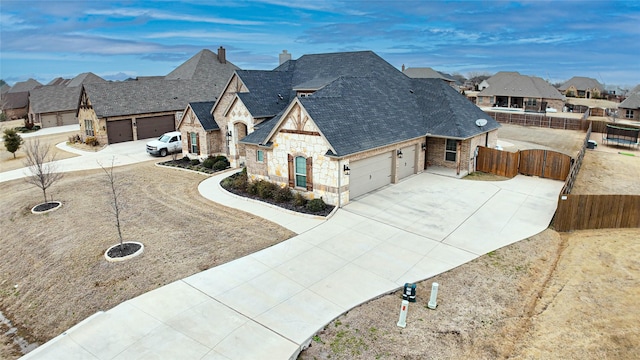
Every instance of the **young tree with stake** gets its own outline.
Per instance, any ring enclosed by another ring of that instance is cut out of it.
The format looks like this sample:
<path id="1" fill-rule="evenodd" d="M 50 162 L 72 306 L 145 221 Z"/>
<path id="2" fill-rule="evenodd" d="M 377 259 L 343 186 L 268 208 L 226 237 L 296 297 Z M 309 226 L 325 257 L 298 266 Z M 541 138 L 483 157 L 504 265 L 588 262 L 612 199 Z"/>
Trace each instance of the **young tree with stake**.
<path id="1" fill-rule="evenodd" d="M 39 139 L 36 138 L 28 142 L 25 148 L 26 157 L 25 164 L 29 169 L 31 174 L 26 177 L 27 182 L 39 188 L 43 191 L 44 203 L 48 203 L 47 196 L 47 189 L 57 181 L 62 178 L 62 173 L 57 172 L 57 167 L 55 163 L 55 154 L 50 152 L 50 147 L 40 143 Z"/>

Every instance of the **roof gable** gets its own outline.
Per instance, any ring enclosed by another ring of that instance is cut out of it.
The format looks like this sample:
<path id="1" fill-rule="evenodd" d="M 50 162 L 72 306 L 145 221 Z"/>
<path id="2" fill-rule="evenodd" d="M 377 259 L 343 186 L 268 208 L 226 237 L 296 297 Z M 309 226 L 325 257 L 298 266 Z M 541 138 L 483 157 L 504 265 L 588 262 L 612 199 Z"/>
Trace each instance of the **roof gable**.
<path id="1" fill-rule="evenodd" d="M 33 90 L 30 92 L 29 99 L 32 113 L 45 113 L 61 111 L 72 111 L 77 108 L 78 100 L 81 91 L 81 87 L 69 87 L 61 85 L 48 85 Z"/>
<path id="2" fill-rule="evenodd" d="M 212 113 L 212 110 L 214 103 L 213 101 L 208 101 L 206 102 L 193 102 L 189 103 L 189 107 L 190 106 L 195 116 L 202 126 L 204 130 L 209 131 L 215 130 L 219 130 L 219 126 L 214 120 Z"/>
<path id="3" fill-rule="evenodd" d="M 90 72 L 86 72 L 78 75 L 69 81 L 66 86 L 71 87 L 77 87 L 82 85 L 83 84 L 101 82 L 99 83 L 103 83 L 107 82 L 107 81 L 100 77 Z"/>
<path id="4" fill-rule="evenodd" d="M 541 78 L 523 75 L 516 72 L 500 72 L 485 81 L 490 85 L 478 93 L 478 96 L 511 96 L 532 97 L 550 99 L 563 99 L 562 94 L 550 84 Z"/>
<path id="5" fill-rule="evenodd" d="M 636 92 L 637 93 L 631 93 L 623 102 L 618 105 L 618 108 L 633 109 L 640 109 L 640 93 Z"/>
<path id="6" fill-rule="evenodd" d="M 605 88 L 597 80 L 592 78 L 575 76 L 561 85 L 558 90 L 564 91 L 573 85 L 577 90 L 597 89 L 601 91 Z"/>

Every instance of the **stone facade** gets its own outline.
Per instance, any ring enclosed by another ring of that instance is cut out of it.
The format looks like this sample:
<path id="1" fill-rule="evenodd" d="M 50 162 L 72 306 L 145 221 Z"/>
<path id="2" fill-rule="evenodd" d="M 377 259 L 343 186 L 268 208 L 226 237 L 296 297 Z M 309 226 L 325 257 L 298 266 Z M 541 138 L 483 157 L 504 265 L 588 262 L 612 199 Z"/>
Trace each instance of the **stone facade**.
<path id="1" fill-rule="evenodd" d="M 240 139 L 253 131 L 256 121 L 244 105 L 235 94 L 249 91 L 236 74 L 234 74 L 216 103 L 213 110 L 214 118 L 220 129 L 218 138 L 213 138 L 214 144 L 214 148 L 220 153 L 224 153 L 228 158 L 232 167 L 238 167 L 242 164 L 246 163 L 244 145 L 238 143 Z M 227 134 L 231 132 L 231 138 L 227 139 Z"/>
<path id="2" fill-rule="evenodd" d="M 188 156 L 193 158 L 198 157 L 202 159 L 206 158 L 211 155 L 221 154 L 223 150 L 222 147 L 221 134 L 219 130 L 207 131 L 204 129 L 190 107 L 184 114 L 178 128 L 182 135 L 182 152 L 183 156 Z M 189 147 L 189 140 L 190 134 L 194 132 L 198 134 L 199 142 L 198 154 L 192 153 Z"/>

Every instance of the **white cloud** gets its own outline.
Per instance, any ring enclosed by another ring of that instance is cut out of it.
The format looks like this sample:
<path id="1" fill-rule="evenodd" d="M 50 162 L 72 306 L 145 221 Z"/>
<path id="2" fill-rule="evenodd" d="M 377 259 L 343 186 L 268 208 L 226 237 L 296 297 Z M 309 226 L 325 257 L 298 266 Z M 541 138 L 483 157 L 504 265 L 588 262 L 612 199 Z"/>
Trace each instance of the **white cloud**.
<path id="1" fill-rule="evenodd" d="M 197 16 L 182 14 L 176 14 L 153 10 L 129 8 L 122 9 L 112 9 L 100 10 L 92 9 L 85 11 L 85 14 L 90 15 L 96 15 L 128 18 L 129 17 L 135 18 L 140 17 L 149 17 L 154 19 L 175 21 L 196 22 L 221 24 L 228 25 L 232 25 L 255 26 L 264 25 L 263 22 L 256 21 L 240 20 L 224 18 L 219 18 L 211 16 Z"/>

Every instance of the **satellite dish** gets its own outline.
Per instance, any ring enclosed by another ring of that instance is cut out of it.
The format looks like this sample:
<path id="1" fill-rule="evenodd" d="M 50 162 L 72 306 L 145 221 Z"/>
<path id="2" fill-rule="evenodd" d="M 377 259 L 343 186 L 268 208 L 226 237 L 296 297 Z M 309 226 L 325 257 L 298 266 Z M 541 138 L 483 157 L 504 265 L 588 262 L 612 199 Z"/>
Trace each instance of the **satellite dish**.
<path id="1" fill-rule="evenodd" d="M 486 125 L 488 120 L 480 118 L 482 119 L 477 119 L 475 123 L 477 126 L 482 127 Z"/>

